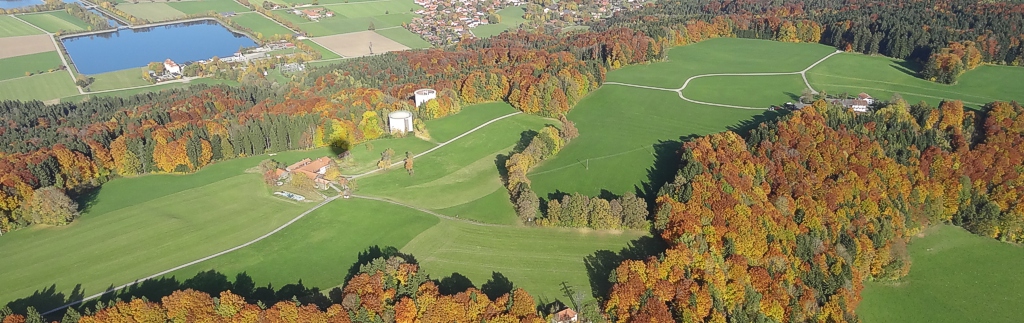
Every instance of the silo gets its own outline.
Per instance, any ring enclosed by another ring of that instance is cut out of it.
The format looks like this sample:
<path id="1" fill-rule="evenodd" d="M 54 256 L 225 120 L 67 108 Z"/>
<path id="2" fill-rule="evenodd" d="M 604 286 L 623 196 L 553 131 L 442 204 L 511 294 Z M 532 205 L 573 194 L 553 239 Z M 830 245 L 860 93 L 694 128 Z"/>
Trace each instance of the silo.
<path id="1" fill-rule="evenodd" d="M 432 89 L 419 89 L 414 92 L 415 102 L 416 107 L 420 107 L 424 103 L 432 99 L 436 99 L 437 95 L 436 91 Z"/>
<path id="2" fill-rule="evenodd" d="M 412 114 L 408 111 L 402 110 L 401 110 L 390 113 L 388 116 L 389 130 L 393 133 L 397 132 L 406 133 L 414 131 L 413 124 L 413 119 Z"/>

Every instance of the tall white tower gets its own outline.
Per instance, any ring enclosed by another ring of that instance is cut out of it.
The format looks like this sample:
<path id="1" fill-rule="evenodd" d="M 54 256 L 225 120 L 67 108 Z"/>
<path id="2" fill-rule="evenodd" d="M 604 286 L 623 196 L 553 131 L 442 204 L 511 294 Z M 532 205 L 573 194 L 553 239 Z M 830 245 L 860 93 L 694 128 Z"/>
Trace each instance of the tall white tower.
<path id="1" fill-rule="evenodd" d="M 412 114 L 408 111 L 402 110 L 401 110 L 390 113 L 388 116 L 389 124 L 389 130 L 393 133 L 397 132 L 406 133 L 414 131 L 413 124 L 413 119 Z"/>

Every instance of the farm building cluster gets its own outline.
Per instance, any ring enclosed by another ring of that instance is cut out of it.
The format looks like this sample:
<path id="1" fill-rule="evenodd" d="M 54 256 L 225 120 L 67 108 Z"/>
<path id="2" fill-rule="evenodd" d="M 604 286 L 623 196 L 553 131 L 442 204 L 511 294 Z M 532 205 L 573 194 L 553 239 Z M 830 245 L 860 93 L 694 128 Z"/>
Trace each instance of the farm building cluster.
<path id="1" fill-rule="evenodd" d="M 334 16 L 333 12 L 322 7 L 317 7 L 313 8 L 299 8 L 292 10 L 293 14 L 299 15 L 313 21 L 318 21 L 323 18 L 329 18 Z"/>
<path id="2" fill-rule="evenodd" d="M 285 180 L 292 176 L 305 176 L 312 180 L 317 189 L 326 189 L 330 186 L 331 181 L 324 177 L 327 171 L 331 167 L 337 167 L 333 160 L 328 157 L 321 157 L 315 160 L 307 158 L 303 159 L 284 168 L 279 168 L 275 170 L 275 176 L 279 184 L 277 185 L 282 185 Z"/>
<path id="3" fill-rule="evenodd" d="M 826 101 L 832 104 L 842 106 L 854 112 L 861 113 L 870 112 L 870 107 L 875 104 L 876 101 L 873 97 L 866 93 L 860 93 L 854 98 L 850 98 L 846 97 L 842 98 L 827 98 Z M 768 111 L 783 110 L 792 110 L 790 111 L 800 110 L 810 105 L 810 104 L 801 102 L 795 103 L 789 102 L 781 106 L 773 106 L 769 107 Z"/>

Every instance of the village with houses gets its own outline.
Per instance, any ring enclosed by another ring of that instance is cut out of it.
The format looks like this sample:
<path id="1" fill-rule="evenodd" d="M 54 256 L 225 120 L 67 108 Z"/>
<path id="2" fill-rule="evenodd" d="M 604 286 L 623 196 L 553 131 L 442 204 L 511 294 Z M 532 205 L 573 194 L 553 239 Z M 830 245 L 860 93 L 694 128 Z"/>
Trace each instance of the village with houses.
<path id="1" fill-rule="evenodd" d="M 291 56 L 299 53 L 292 42 L 285 40 L 270 42 L 258 47 L 243 49 L 231 56 L 223 57 L 215 57 L 205 60 L 178 63 L 169 58 L 160 63 L 155 62 L 149 64 L 146 74 L 153 84 L 175 80 L 187 76 L 194 76 L 199 65 L 223 63 L 240 65 L 234 67 L 243 67 L 251 63 L 272 59 L 286 60 Z M 286 67 L 281 71 L 298 72 L 305 70 L 305 64 L 299 63 L 282 63 L 281 67 Z M 191 68 L 188 66 L 196 66 Z"/>

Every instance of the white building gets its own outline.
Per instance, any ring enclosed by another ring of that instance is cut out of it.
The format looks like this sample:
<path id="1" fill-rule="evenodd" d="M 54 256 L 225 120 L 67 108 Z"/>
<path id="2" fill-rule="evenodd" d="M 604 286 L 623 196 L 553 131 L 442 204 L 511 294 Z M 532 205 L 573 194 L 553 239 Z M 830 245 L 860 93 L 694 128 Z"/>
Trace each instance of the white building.
<path id="1" fill-rule="evenodd" d="M 173 74 L 181 74 L 181 70 L 180 66 L 170 59 L 166 59 L 164 63 L 164 66 L 166 73 Z"/>
<path id="2" fill-rule="evenodd" d="M 432 99 L 436 99 L 437 95 L 436 91 L 432 89 L 419 89 L 414 92 L 415 102 L 416 107 L 420 107 L 424 103 Z"/>
<path id="3" fill-rule="evenodd" d="M 408 111 L 402 110 L 401 110 L 390 113 L 388 116 L 389 124 L 389 129 L 392 134 L 397 132 L 404 133 L 412 132 L 414 130 L 413 125 L 413 119 L 412 114 Z"/>

